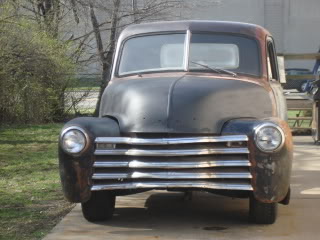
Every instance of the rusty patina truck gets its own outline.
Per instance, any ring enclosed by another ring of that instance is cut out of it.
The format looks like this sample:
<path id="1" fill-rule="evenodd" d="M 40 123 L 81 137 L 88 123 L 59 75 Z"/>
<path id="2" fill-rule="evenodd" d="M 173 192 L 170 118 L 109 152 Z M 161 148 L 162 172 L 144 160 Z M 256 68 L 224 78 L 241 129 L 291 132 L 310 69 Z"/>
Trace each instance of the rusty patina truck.
<path id="1" fill-rule="evenodd" d="M 270 224 L 276 221 L 278 203 L 288 204 L 290 197 L 290 179 L 293 154 L 292 136 L 286 120 L 287 116 L 286 105 L 281 86 L 274 41 L 269 32 L 262 27 L 250 24 L 230 22 L 202 21 L 176 21 L 132 25 L 126 28 L 119 37 L 114 57 L 110 83 L 102 95 L 99 117 L 83 117 L 74 119 L 65 124 L 60 135 L 59 151 L 60 174 L 65 197 L 71 202 L 81 203 L 84 217 L 89 221 L 102 221 L 112 218 L 116 196 L 143 192 L 155 189 L 186 192 L 195 191 L 203 191 L 233 197 L 249 198 L 249 219 L 256 223 Z"/>

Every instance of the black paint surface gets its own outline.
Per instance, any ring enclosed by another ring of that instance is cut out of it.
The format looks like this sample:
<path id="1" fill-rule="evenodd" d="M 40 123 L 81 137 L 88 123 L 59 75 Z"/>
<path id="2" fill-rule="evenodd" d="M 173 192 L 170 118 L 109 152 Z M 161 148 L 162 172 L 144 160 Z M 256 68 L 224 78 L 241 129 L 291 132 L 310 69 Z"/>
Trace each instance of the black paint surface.
<path id="1" fill-rule="evenodd" d="M 230 119 L 241 118 L 263 118 L 272 116 L 272 105 L 269 92 L 261 86 L 257 84 L 240 80 L 205 77 L 189 74 L 173 77 L 149 77 L 147 74 L 141 77 L 116 80 L 109 85 L 103 95 L 100 116 L 111 116 L 117 119 L 122 133 L 142 132 L 149 133 L 200 133 L 219 134 L 224 123 Z"/>

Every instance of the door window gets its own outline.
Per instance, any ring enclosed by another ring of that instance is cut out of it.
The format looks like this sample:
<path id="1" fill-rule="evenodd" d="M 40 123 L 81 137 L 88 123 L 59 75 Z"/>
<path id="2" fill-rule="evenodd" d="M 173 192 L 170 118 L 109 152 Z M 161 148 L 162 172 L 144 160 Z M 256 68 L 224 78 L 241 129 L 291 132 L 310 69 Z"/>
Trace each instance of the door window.
<path id="1" fill-rule="evenodd" d="M 268 76 L 270 81 L 271 79 L 279 81 L 279 75 L 277 61 L 277 57 L 275 49 L 273 40 L 270 38 L 267 43 L 267 56 L 268 72 Z"/>

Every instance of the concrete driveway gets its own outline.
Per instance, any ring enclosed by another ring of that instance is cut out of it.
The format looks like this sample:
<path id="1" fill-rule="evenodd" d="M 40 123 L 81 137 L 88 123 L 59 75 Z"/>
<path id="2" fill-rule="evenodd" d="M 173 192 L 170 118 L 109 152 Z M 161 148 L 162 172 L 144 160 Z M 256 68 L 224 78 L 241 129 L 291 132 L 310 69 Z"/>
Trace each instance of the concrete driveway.
<path id="1" fill-rule="evenodd" d="M 78 239 L 95 240 L 106 239 L 110 240 L 127 239 L 135 239 L 139 240 L 150 239 L 181 239 L 185 240 L 198 239 L 276 239 L 286 240 L 301 239 L 320 239 L 320 147 L 313 144 L 311 137 L 295 137 L 295 156 L 292 179 L 292 200 L 289 206 L 279 205 L 279 217 L 276 223 L 272 225 L 256 225 L 248 223 L 247 219 L 248 211 L 248 199 L 233 199 L 205 193 L 194 193 L 192 200 L 184 199 L 183 194 L 163 191 L 155 191 L 117 198 L 115 215 L 112 221 L 94 224 L 87 222 L 82 216 L 79 204 L 43 239 L 48 240 L 61 240 Z"/>

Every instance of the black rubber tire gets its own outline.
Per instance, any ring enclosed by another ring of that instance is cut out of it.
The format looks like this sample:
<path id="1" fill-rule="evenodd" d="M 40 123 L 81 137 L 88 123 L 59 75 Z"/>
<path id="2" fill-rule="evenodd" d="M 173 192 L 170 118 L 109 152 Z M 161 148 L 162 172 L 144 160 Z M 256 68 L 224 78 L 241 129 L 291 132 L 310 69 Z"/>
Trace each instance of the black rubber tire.
<path id="1" fill-rule="evenodd" d="M 276 221 L 278 209 L 278 203 L 264 203 L 257 200 L 252 196 L 250 196 L 249 218 L 250 222 L 256 223 L 259 224 L 272 224 Z"/>
<path id="2" fill-rule="evenodd" d="M 284 205 L 289 205 L 291 197 L 291 188 L 289 187 L 288 191 L 285 198 L 280 202 L 278 202 Z"/>
<path id="3" fill-rule="evenodd" d="M 91 193 L 91 197 L 88 202 L 81 203 L 82 207 L 82 211 L 84 218 L 90 222 L 95 222 L 104 221 L 108 220 L 112 218 L 115 206 L 115 202 L 116 198 L 113 192 L 107 191 L 94 191 Z"/>

